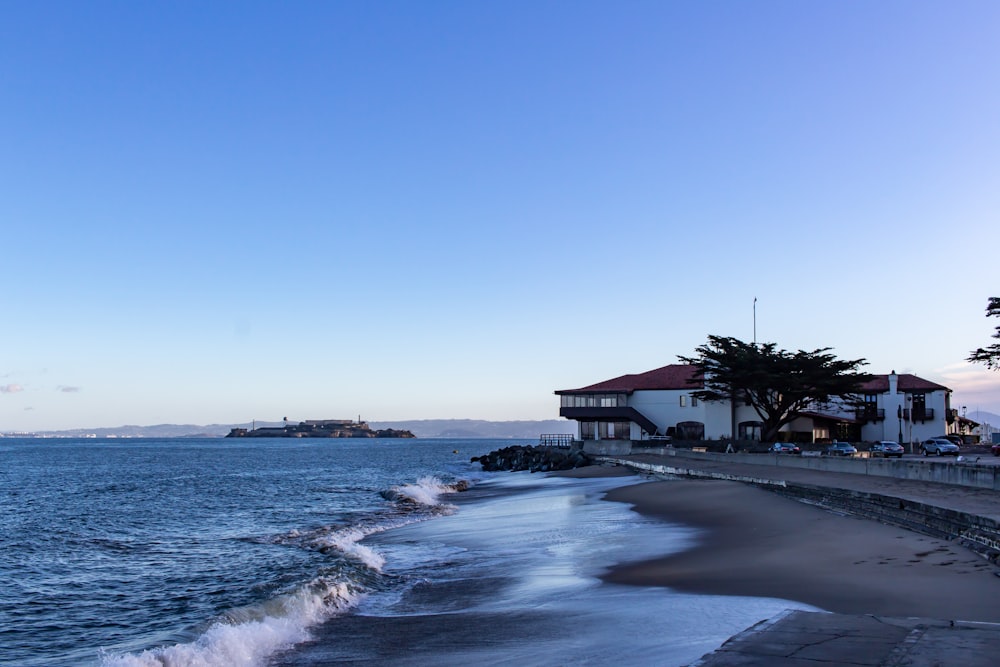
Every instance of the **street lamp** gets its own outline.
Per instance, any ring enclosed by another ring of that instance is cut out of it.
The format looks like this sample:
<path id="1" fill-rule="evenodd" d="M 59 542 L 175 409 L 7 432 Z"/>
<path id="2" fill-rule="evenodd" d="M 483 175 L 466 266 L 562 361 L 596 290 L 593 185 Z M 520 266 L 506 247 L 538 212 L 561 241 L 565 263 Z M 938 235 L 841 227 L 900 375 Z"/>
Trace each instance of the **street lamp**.
<path id="1" fill-rule="evenodd" d="M 912 394 L 906 394 L 906 401 L 907 407 L 904 415 L 908 422 L 908 429 L 907 441 L 910 446 L 911 454 L 915 453 L 913 448 L 912 435 L 913 418 L 912 411 L 912 401 L 913 399 Z"/>
<path id="2" fill-rule="evenodd" d="M 903 430 L 902 425 L 903 413 L 902 404 L 897 405 L 897 413 L 899 433 L 897 442 L 901 444 L 903 443 Z"/>

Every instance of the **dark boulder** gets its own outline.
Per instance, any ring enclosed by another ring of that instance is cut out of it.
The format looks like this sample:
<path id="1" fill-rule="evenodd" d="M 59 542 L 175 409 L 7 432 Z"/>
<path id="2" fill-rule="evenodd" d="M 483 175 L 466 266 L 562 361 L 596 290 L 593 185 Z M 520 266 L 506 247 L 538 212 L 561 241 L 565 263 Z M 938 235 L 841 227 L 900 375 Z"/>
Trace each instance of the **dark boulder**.
<path id="1" fill-rule="evenodd" d="M 472 457 L 471 462 L 479 462 L 485 471 L 519 471 L 544 472 L 566 470 L 591 465 L 592 461 L 588 455 L 578 449 L 572 450 L 550 447 L 516 445 L 503 448 L 478 457 Z"/>

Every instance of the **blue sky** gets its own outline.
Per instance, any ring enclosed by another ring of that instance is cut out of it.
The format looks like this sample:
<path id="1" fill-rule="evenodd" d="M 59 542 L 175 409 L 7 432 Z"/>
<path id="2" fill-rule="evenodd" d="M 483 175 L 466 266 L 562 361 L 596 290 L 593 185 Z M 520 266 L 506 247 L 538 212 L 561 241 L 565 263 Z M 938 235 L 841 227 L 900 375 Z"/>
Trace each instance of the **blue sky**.
<path id="1" fill-rule="evenodd" d="M 5 272 L 0 333 L 0 431 L 361 416 L 372 421 L 423 418 L 545 419 L 559 414 L 554 392 L 672 363 L 715 334 L 752 339 L 754 297 L 758 338 L 791 350 L 830 347 L 842 358 L 868 358 L 870 373 L 911 372 L 953 388 L 953 405 L 1000 412 L 1000 375 L 962 361 L 1000 325 L 984 316 L 988 296 L 1000 296 L 1000 84 L 1000 4 L 993 2 L 576 2 L 79 2 L 0 3 L 0 234 Z"/>

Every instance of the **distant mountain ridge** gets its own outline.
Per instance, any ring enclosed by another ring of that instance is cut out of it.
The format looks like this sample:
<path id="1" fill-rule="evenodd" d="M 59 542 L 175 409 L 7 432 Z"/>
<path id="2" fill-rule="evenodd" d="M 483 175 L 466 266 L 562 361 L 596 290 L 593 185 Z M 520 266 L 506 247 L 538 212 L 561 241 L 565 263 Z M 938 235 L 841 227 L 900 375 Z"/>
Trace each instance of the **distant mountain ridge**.
<path id="1" fill-rule="evenodd" d="M 417 420 L 369 422 L 372 429 L 385 429 L 408 430 L 419 438 L 492 438 L 533 439 L 542 434 L 576 434 L 575 422 L 563 419 L 494 421 L 469 419 L 431 419 Z M 252 423 L 199 425 L 185 424 L 163 424 L 146 426 L 130 425 L 85 429 L 74 429 L 58 431 L 38 431 L 32 435 L 54 437 L 120 437 L 143 438 L 224 437 L 234 427 L 250 427 Z M 968 412 L 967 417 L 981 424 L 987 423 L 996 428 L 1000 428 L 1000 414 L 978 410 Z M 258 427 L 279 427 L 285 425 L 280 421 L 256 421 L 252 425 Z"/>
<path id="2" fill-rule="evenodd" d="M 369 422 L 370 427 L 377 430 L 385 429 L 408 430 L 419 438 L 492 438 L 533 439 L 542 434 L 575 433 L 575 422 L 557 419 L 550 420 L 496 421 L 465 419 L 423 420 Z M 37 431 L 33 435 L 51 437 L 145 438 L 224 437 L 235 427 L 250 427 L 251 423 L 202 425 L 182 424 L 163 424 L 146 426 L 130 425 L 84 429 L 73 429 L 57 431 Z M 279 427 L 285 424 L 280 421 L 274 422 L 256 421 L 252 425 L 258 427 Z"/>
<path id="3" fill-rule="evenodd" d="M 372 428 L 391 428 L 399 430 L 409 430 L 419 437 L 432 438 L 536 438 L 542 434 L 576 434 L 576 423 L 563 419 L 524 421 L 495 421 L 464 419 L 441 419 L 439 420 L 421 420 L 382 422 L 371 422 Z"/>
<path id="4" fill-rule="evenodd" d="M 966 417 L 980 424 L 988 423 L 995 428 L 1000 427 L 1000 414 L 977 410 L 966 413 Z"/>

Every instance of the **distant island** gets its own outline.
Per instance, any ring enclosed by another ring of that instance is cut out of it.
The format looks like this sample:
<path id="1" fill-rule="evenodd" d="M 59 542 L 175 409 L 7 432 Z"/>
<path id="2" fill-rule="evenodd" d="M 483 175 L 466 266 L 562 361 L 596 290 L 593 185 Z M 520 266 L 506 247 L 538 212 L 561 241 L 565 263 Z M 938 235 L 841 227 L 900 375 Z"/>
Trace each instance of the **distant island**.
<path id="1" fill-rule="evenodd" d="M 416 438 L 414 434 L 408 430 L 386 429 L 373 430 L 366 422 L 361 421 L 355 422 L 351 420 L 307 420 L 294 425 L 286 423 L 279 427 L 264 427 L 248 429 L 244 428 L 232 428 L 226 437 L 232 438 L 243 437 L 294 438 Z"/>

